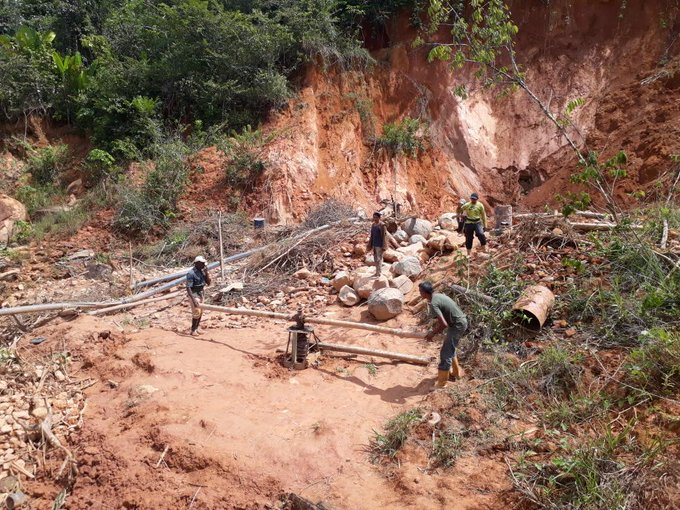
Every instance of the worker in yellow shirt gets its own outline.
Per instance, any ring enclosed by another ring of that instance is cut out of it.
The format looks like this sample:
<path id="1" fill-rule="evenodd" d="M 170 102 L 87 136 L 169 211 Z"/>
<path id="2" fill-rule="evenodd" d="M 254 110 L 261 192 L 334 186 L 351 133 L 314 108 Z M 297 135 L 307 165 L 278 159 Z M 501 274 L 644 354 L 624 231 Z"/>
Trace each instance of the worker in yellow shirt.
<path id="1" fill-rule="evenodd" d="M 475 234 L 481 245 L 481 251 L 486 251 L 486 246 L 487 242 L 484 231 L 487 227 L 487 221 L 486 212 L 483 204 L 479 200 L 479 196 L 476 192 L 471 194 L 470 201 L 461 206 L 465 220 L 464 226 L 465 244 L 468 256 L 471 254 Z"/>

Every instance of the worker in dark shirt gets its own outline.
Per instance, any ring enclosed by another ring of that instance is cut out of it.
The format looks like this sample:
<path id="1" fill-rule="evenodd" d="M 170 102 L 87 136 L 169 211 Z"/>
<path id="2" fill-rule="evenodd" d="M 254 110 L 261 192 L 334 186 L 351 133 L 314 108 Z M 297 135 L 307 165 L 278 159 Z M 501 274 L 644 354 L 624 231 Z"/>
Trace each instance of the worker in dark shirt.
<path id="1" fill-rule="evenodd" d="M 208 271 L 205 258 L 201 256 L 197 256 L 194 261 L 194 267 L 186 274 L 186 286 L 192 312 L 192 318 L 191 335 L 196 335 L 201 333 L 199 327 L 202 315 L 202 310 L 200 306 L 204 299 L 204 287 L 212 282 L 211 281 Z"/>
<path id="2" fill-rule="evenodd" d="M 468 325 L 466 316 L 457 304 L 449 297 L 440 293 L 435 293 L 432 284 L 428 282 L 421 282 L 419 286 L 420 296 L 429 302 L 431 316 L 435 321 L 433 328 L 428 332 L 425 338 L 429 341 L 437 334 L 446 330 L 446 335 L 440 351 L 440 362 L 438 368 L 438 375 L 435 389 L 445 387 L 450 377 L 455 380 L 463 377 L 464 373 L 459 364 L 456 354 L 456 349 L 460 339 L 466 332 Z"/>
<path id="3" fill-rule="evenodd" d="M 370 237 L 367 248 L 373 251 L 373 253 L 376 269 L 375 276 L 380 276 L 383 262 L 383 256 L 386 245 L 386 228 L 384 224 L 381 220 L 381 215 L 378 211 L 373 214 L 373 223 L 371 227 Z"/>

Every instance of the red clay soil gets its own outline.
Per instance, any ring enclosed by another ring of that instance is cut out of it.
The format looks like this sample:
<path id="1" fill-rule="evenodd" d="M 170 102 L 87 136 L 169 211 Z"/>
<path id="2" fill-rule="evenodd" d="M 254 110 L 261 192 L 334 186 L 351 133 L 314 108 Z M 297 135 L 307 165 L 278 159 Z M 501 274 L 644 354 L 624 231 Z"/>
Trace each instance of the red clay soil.
<path id="1" fill-rule="evenodd" d="M 492 452 L 462 456 L 454 469 L 427 471 L 427 457 L 416 451 L 403 453 L 403 467 L 395 478 L 385 478 L 382 467 L 371 464 L 367 447 L 374 430 L 379 430 L 394 414 L 418 406 L 431 389 L 434 369 L 367 359 L 320 358 L 318 367 L 296 372 L 281 368 L 276 359 L 286 340 L 285 323 L 265 323 L 254 329 L 227 329 L 220 315 L 206 313 L 207 333 L 199 338 L 154 328 L 98 338 L 99 330 L 116 331 L 119 320 L 83 317 L 34 332 L 49 339 L 37 348 L 21 341 L 19 353 L 36 348 L 46 351 L 66 348 L 74 358 L 70 378 L 92 377 L 99 382 L 87 390 L 88 405 L 82 432 L 73 448 L 81 471 L 67 500 L 69 509 L 102 508 L 168 509 L 185 508 L 195 499 L 193 508 L 259 509 L 275 503 L 281 494 L 292 492 L 314 501 L 323 501 L 332 509 L 416 508 L 421 509 L 505 509 L 510 485 L 502 458 Z M 434 356 L 437 346 L 417 341 L 383 336 L 365 332 L 322 328 L 317 332 L 323 340 Z M 47 475 L 24 487 L 40 507 L 47 507 L 58 491 Z M 176 308 L 177 327 L 188 311 Z M 361 310 L 355 309 L 350 318 L 361 320 Z M 395 319 L 393 326 L 408 326 L 403 319 Z M 376 373 L 365 364 L 373 361 Z"/>

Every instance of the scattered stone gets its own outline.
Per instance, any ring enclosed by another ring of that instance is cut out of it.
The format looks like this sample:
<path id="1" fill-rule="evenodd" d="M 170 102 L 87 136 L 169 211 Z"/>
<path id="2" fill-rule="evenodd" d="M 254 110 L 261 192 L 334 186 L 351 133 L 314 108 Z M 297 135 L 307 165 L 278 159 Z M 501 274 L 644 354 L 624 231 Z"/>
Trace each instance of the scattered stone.
<path id="1" fill-rule="evenodd" d="M 416 234 L 421 235 L 425 240 L 429 236 L 433 229 L 432 225 L 429 221 L 422 219 L 416 218 L 412 218 L 403 222 L 401 226 L 402 230 L 406 232 L 408 236 L 412 236 Z"/>
<path id="2" fill-rule="evenodd" d="M 83 190 L 83 183 L 82 179 L 78 179 L 74 181 L 73 181 L 68 185 L 66 189 L 66 193 L 70 195 L 75 194 L 80 194 Z"/>
<path id="3" fill-rule="evenodd" d="M 576 336 L 576 330 L 573 328 L 569 328 L 571 329 L 567 329 L 564 333 L 565 336 L 569 338 L 574 336 L 575 334 Z"/>
<path id="4" fill-rule="evenodd" d="M 424 245 L 427 241 L 427 239 L 423 236 L 418 234 L 414 234 L 416 235 L 411 236 L 409 240 L 410 243 L 413 244 L 420 243 Z"/>
<path id="5" fill-rule="evenodd" d="M 399 290 L 400 290 L 403 295 L 407 295 L 413 288 L 414 284 L 408 276 L 404 275 L 400 275 L 390 281 L 390 286 Z"/>
<path id="6" fill-rule="evenodd" d="M 244 284 L 241 282 L 232 282 L 225 287 L 223 288 L 218 291 L 220 294 L 224 294 L 229 293 L 233 291 L 242 291 L 244 288 Z"/>
<path id="7" fill-rule="evenodd" d="M 40 420 L 44 419 L 47 416 L 48 412 L 47 408 L 43 407 L 35 407 L 31 413 L 32 416 Z"/>
<path id="8" fill-rule="evenodd" d="M 420 261 L 417 257 L 409 256 L 398 262 L 393 265 L 391 270 L 393 274 L 398 275 L 404 275 L 408 277 L 412 277 L 416 276 L 421 273 L 422 269 Z"/>
<path id="9" fill-rule="evenodd" d="M 110 280 L 112 276 L 113 272 L 112 267 L 106 264 L 102 264 L 93 262 L 87 264 L 86 268 L 87 270 L 85 277 L 89 279 L 102 280 Z"/>
<path id="10" fill-rule="evenodd" d="M 15 224 L 18 221 L 28 221 L 28 216 L 26 208 L 22 203 L 9 196 L 4 194 L 0 194 L 0 245 L 4 247 L 12 235 Z"/>
<path id="11" fill-rule="evenodd" d="M 341 303 L 347 306 L 353 306 L 359 303 L 361 299 L 359 295 L 351 286 L 345 285 L 340 289 L 338 297 Z"/>
<path id="12" fill-rule="evenodd" d="M 60 382 L 64 381 L 66 378 L 64 374 L 61 370 L 56 370 L 54 373 L 56 380 Z"/>
<path id="13" fill-rule="evenodd" d="M 336 291 L 340 291 L 344 286 L 351 286 L 353 282 L 353 279 L 349 273 L 345 271 L 340 271 L 336 273 L 331 283 L 333 287 Z"/>
<path id="14" fill-rule="evenodd" d="M 310 270 L 306 268 L 302 268 L 293 274 L 294 277 L 301 280 L 307 280 L 311 278 L 313 274 Z"/>
<path id="15" fill-rule="evenodd" d="M 128 393 L 131 398 L 136 399 L 142 400 L 150 398 L 151 396 L 159 390 L 151 385 L 147 384 L 135 386 L 130 389 Z"/>
<path id="16" fill-rule="evenodd" d="M 397 262 L 403 258 L 404 258 L 404 254 L 396 250 L 389 249 L 384 252 L 384 253 L 383 257 L 386 262 L 392 263 Z"/>
<path id="17" fill-rule="evenodd" d="M 398 315 L 402 311 L 404 298 L 402 292 L 395 288 L 383 288 L 373 292 L 368 300 L 368 310 L 375 319 L 380 320 L 388 320 Z"/>
<path id="18" fill-rule="evenodd" d="M 353 285 L 354 289 L 362 299 L 366 299 L 371 295 L 374 290 L 384 288 L 389 286 L 389 279 L 385 276 L 357 276 Z"/>
<path id="19" fill-rule="evenodd" d="M 94 251 L 89 249 L 84 249 L 78 251 L 67 257 L 68 260 L 75 260 L 94 257 L 95 255 Z"/>
<path id="20" fill-rule="evenodd" d="M 354 245 L 353 250 L 355 256 L 360 257 L 365 255 L 367 250 L 366 249 L 366 245 L 362 243 L 358 243 Z"/>
<path id="21" fill-rule="evenodd" d="M 424 264 L 429 261 L 430 257 L 430 254 L 425 250 L 418 252 L 418 258 L 422 264 Z"/>
<path id="22" fill-rule="evenodd" d="M 397 251 L 405 256 L 409 256 L 413 257 L 417 256 L 418 252 L 424 249 L 424 244 L 420 242 L 416 243 L 408 246 L 399 248 Z"/>
<path id="23" fill-rule="evenodd" d="M 409 237 L 409 235 L 404 231 L 405 230 L 399 229 L 393 234 L 392 234 L 395 240 L 400 243 L 403 242 L 407 242 Z"/>
<path id="24" fill-rule="evenodd" d="M 457 214 L 449 212 L 450 213 L 445 213 L 440 216 L 438 221 L 438 225 L 443 229 L 448 230 L 455 230 L 457 227 Z"/>

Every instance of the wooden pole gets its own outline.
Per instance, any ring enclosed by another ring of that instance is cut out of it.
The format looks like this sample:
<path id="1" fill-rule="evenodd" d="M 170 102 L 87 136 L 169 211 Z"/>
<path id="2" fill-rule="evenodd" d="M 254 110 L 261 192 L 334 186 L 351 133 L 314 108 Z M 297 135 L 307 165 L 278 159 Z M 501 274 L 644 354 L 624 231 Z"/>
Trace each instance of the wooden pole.
<path id="1" fill-rule="evenodd" d="M 132 244 L 130 240 L 129 243 L 129 287 L 131 290 L 134 289 L 133 270 Z"/>
<path id="2" fill-rule="evenodd" d="M 349 321 L 343 321 L 331 319 L 314 317 L 304 317 L 306 323 L 366 330 L 374 332 L 388 334 L 406 338 L 425 338 L 426 333 L 385 327 L 364 323 Z M 293 320 L 294 314 L 273 312 L 240 308 L 231 308 L 213 305 L 207 305 L 203 304 L 199 307 L 204 310 L 215 311 L 229 314 L 262 317 L 267 318 L 287 320 Z"/>
<path id="3" fill-rule="evenodd" d="M 221 281 L 224 281 L 225 277 L 224 260 L 224 249 L 223 245 L 222 224 L 222 212 L 220 208 L 218 215 L 218 235 L 219 239 L 220 261 L 220 267 Z"/>
<path id="4" fill-rule="evenodd" d="M 429 358 L 422 357 L 394 352 L 379 350 L 347 345 L 330 344 L 330 343 L 321 342 L 316 345 L 322 350 L 333 351 L 381 357 L 421 365 L 427 365 L 431 362 Z"/>
<path id="5" fill-rule="evenodd" d="M 495 304 L 495 299 L 489 296 L 485 295 L 473 290 L 454 284 L 450 284 L 450 288 L 455 292 L 462 295 L 469 295 L 475 298 L 477 298 L 484 302 L 488 304 Z"/>

